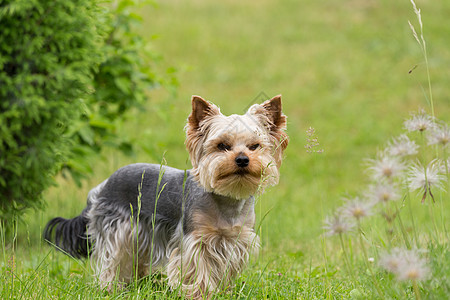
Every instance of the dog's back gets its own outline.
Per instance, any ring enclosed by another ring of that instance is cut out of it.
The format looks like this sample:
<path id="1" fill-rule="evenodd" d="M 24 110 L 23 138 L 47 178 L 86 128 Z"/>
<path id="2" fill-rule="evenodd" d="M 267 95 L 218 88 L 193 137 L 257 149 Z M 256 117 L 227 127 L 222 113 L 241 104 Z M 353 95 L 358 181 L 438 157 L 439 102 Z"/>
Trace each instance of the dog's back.
<path id="1" fill-rule="evenodd" d="M 90 249 L 96 239 L 94 235 L 114 223 L 123 220 L 129 221 L 131 217 L 139 221 L 142 225 L 154 226 L 158 223 L 164 223 L 165 227 L 174 230 L 181 216 L 181 203 L 184 193 L 183 189 L 186 181 L 189 176 L 189 171 L 184 171 L 169 167 L 160 168 L 160 165 L 139 163 L 125 166 L 116 171 L 113 175 L 91 190 L 87 198 L 87 206 L 78 217 L 67 219 L 59 217 L 50 220 L 44 230 L 44 239 L 51 243 L 65 253 L 75 258 L 84 258 L 90 255 Z M 157 213 L 153 220 L 153 212 Z"/>

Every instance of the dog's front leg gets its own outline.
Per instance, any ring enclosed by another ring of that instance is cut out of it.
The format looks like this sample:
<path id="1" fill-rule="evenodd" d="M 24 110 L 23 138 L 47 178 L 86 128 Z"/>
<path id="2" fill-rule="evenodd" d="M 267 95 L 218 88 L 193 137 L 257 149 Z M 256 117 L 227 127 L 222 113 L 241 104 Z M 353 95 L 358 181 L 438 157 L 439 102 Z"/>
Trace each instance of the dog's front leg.
<path id="1" fill-rule="evenodd" d="M 211 251 L 211 237 L 205 235 L 195 231 L 184 237 L 180 247 L 173 250 L 167 267 L 167 272 L 169 283 L 173 290 L 178 290 L 188 298 L 195 299 L 210 299 L 213 292 L 217 290 L 221 283 L 227 280 L 230 276 L 227 276 L 226 257 L 222 257 Z"/>
<path id="2" fill-rule="evenodd" d="M 173 290 L 179 289 L 187 298 L 198 299 L 209 299 L 212 292 L 216 290 L 218 283 L 217 273 L 215 275 L 216 266 L 211 264 L 211 260 L 208 256 L 203 238 L 194 232 L 183 238 L 181 247 L 174 249 L 170 257 L 167 268 L 167 272 L 169 283 Z"/>
<path id="3" fill-rule="evenodd" d="M 239 228 L 234 229 L 236 234 L 231 234 L 217 230 L 204 230 L 194 231 L 184 237 L 180 247 L 176 248 L 172 251 L 167 269 L 169 284 L 173 290 L 179 289 L 186 297 L 196 299 L 209 299 L 212 293 L 229 287 L 233 280 L 247 264 L 249 257 L 249 253 L 254 252 L 259 248 L 259 240 L 251 228 Z"/>

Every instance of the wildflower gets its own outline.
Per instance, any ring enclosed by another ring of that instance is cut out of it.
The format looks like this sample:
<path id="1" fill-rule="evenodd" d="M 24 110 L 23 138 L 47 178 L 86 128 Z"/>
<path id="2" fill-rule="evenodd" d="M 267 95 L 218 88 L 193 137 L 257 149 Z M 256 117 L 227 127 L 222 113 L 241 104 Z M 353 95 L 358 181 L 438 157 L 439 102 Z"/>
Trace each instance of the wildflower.
<path id="1" fill-rule="evenodd" d="M 397 200 L 400 198 L 400 194 L 398 192 L 398 187 L 395 185 L 390 183 L 384 182 L 379 182 L 378 184 L 374 185 L 369 188 L 368 197 L 374 200 L 375 202 L 384 203 Z"/>
<path id="2" fill-rule="evenodd" d="M 428 129 L 431 129 L 435 127 L 435 125 L 433 117 L 429 116 L 422 108 L 417 114 L 413 115 L 411 119 L 405 121 L 404 124 L 405 128 L 409 131 L 417 131 L 422 132 Z"/>
<path id="3" fill-rule="evenodd" d="M 444 176 L 439 174 L 440 170 L 440 166 L 439 161 L 435 159 L 429 163 L 425 169 L 420 163 L 415 163 L 409 168 L 408 175 L 407 179 L 406 179 L 408 186 L 412 191 L 420 189 L 424 191 L 422 202 L 423 203 L 428 193 L 431 196 L 434 202 L 434 197 L 431 191 L 431 187 L 435 187 L 443 190 L 443 183 L 442 183 L 445 178 Z"/>
<path id="4" fill-rule="evenodd" d="M 387 153 L 383 153 L 378 155 L 378 159 L 370 159 L 369 162 L 370 165 L 369 169 L 372 173 L 373 179 L 378 180 L 387 179 L 391 179 L 400 175 L 401 175 L 405 167 L 401 161 L 396 157 L 391 157 L 385 154 Z"/>
<path id="5" fill-rule="evenodd" d="M 399 248 L 393 248 L 390 254 L 386 252 L 380 255 L 379 264 L 380 266 L 389 272 L 396 274 L 397 274 L 399 267 L 402 262 L 403 256 L 403 250 Z"/>
<path id="6" fill-rule="evenodd" d="M 420 257 L 415 257 L 413 261 L 405 261 L 401 264 L 400 264 L 398 272 L 398 279 L 401 281 L 409 280 L 420 281 L 426 279 L 428 276 L 430 271 L 427 265 L 425 260 L 418 258 Z"/>
<path id="7" fill-rule="evenodd" d="M 390 155 L 395 156 L 399 156 L 401 157 L 414 155 L 418 153 L 418 149 L 419 147 L 415 142 L 410 140 L 407 135 L 403 134 L 398 137 L 399 138 L 394 138 L 392 142 L 388 145 L 387 151 Z"/>
<path id="8" fill-rule="evenodd" d="M 438 144 L 444 147 L 448 146 L 450 142 L 450 127 L 446 124 L 444 124 L 440 126 L 437 126 L 431 130 L 430 134 L 427 136 L 429 145 L 433 145 Z"/>
<path id="9" fill-rule="evenodd" d="M 352 230 L 355 226 L 355 224 L 343 216 L 338 214 L 334 214 L 332 217 L 328 217 L 325 219 L 323 228 L 327 231 L 327 235 L 331 236 L 332 235 L 340 234 L 348 232 Z"/>
<path id="10" fill-rule="evenodd" d="M 395 274 L 398 280 L 402 281 L 407 280 L 420 281 L 428 278 L 430 272 L 429 268 L 425 259 L 421 258 L 418 254 L 419 250 L 408 250 L 399 248 L 395 248 L 389 253 L 385 253 L 381 255 L 379 265 L 388 271 Z"/>
<path id="11" fill-rule="evenodd" d="M 323 153 L 324 150 L 322 149 L 317 149 L 316 146 L 317 148 L 320 144 L 318 138 L 315 134 L 315 129 L 311 127 L 308 127 L 310 128 L 306 131 L 307 135 L 307 143 L 305 146 L 307 154 L 308 153 Z"/>
<path id="12" fill-rule="evenodd" d="M 363 201 L 358 197 L 349 200 L 348 199 L 346 203 L 340 210 L 343 214 L 350 217 L 354 217 L 355 219 L 359 220 L 364 217 L 368 216 L 372 214 L 371 210 L 374 204 L 375 203 L 364 201 Z"/>

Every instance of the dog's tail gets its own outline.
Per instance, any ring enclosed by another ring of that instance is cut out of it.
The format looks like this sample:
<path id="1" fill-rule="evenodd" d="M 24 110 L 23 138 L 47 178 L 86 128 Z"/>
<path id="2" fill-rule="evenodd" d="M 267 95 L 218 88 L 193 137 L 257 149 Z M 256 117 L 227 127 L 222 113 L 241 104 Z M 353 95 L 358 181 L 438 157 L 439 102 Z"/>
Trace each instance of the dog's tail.
<path id="1" fill-rule="evenodd" d="M 59 217 L 53 219 L 49 221 L 44 230 L 44 239 L 48 242 L 53 245 L 59 250 L 77 259 L 88 257 L 90 253 L 91 245 L 87 232 L 87 227 L 88 221 L 83 212 L 81 215 L 71 219 L 66 219 Z"/>
<path id="2" fill-rule="evenodd" d="M 62 251 L 66 254 L 79 259 L 88 257 L 91 252 L 92 240 L 89 239 L 87 228 L 89 221 L 88 216 L 88 212 L 94 203 L 98 201 L 99 195 L 108 180 L 105 180 L 89 192 L 87 199 L 87 206 L 80 215 L 72 219 L 66 219 L 59 217 L 50 220 L 44 229 L 43 236 L 46 241 L 55 246 L 58 250 Z"/>

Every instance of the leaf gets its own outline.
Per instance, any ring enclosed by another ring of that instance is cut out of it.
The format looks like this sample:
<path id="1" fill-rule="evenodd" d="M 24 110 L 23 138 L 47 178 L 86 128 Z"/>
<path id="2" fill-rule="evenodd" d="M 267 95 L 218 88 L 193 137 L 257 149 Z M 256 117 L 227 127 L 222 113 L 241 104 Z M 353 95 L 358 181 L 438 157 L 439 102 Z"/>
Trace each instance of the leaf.
<path id="1" fill-rule="evenodd" d="M 90 119 L 89 124 L 92 128 L 93 127 L 101 128 L 111 130 L 115 130 L 116 126 L 111 122 L 105 119 L 98 117 L 94 119 Z"/>
<path id="2" fill-rule="evenodd" d="M 94 133 L 90 127 L 85 126 L 80 128 L 77 133 L 81 137 L 82 141 L 92 146 L 95 144 L 94 139 L 95 134 Z"/>
<path id="3" fill-rule="evenodd" d="M 130 93 L 130 87 L 131 83 L 129 79 L 124 77 L 118 77 L 113 79 L 115 84 L 122 92 L 127 94 Z"/>

